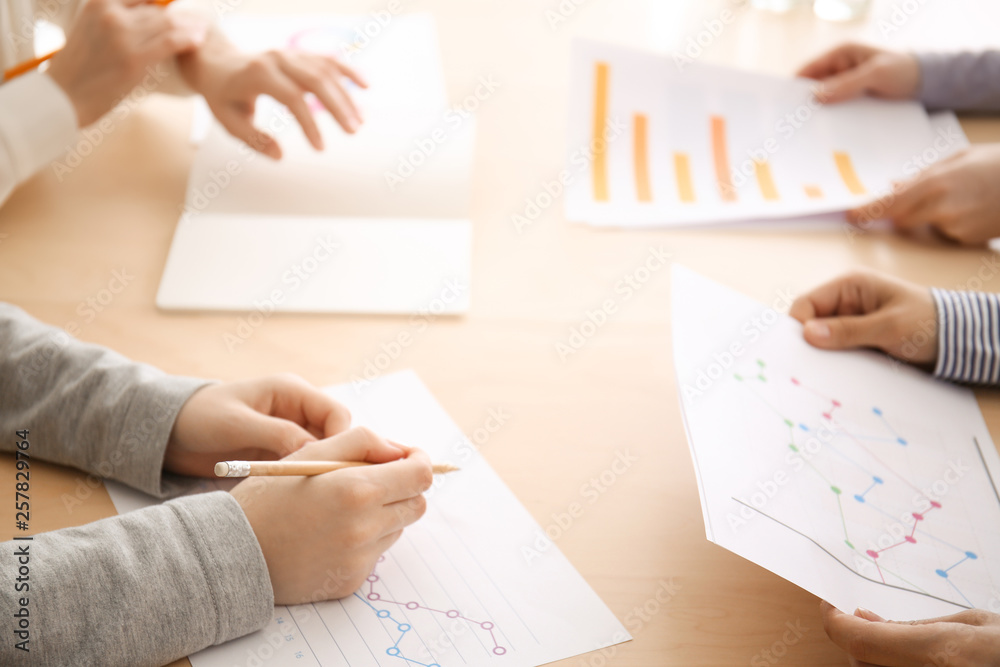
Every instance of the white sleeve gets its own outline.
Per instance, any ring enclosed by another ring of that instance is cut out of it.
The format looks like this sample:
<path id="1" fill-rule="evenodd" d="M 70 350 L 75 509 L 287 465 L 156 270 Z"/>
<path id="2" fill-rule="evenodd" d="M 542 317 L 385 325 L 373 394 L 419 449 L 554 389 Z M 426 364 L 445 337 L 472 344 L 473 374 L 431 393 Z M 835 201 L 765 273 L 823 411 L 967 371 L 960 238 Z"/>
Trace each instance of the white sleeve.
<path id="1" fill-rule="evenodd" d="M 0 203 L 4 202 L 14 188 L 60 155 L 76 139 L 77 123 L 75 111 L 69 98 L 55 82 L 44 73 L 32 72 L 0 86 Z"/>

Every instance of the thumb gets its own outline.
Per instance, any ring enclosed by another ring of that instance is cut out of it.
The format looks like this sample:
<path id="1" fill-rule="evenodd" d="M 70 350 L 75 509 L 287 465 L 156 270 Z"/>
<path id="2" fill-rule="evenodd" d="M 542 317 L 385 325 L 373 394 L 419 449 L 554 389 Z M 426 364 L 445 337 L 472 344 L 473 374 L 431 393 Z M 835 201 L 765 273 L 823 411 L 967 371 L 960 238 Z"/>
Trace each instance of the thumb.
<path id="1" fill-rule="evenodd" d="M 252 121 L 252 115 L 231 107 L 227 104 L 218 108 L 212 107 L 213 112 L 220 123 L 234 137 L 241 140 L 253 149 L 275 160 L 279 160 L 283 155 L 279 144 L 271 135 L 255 127 Z"/>
<path id="2" fill-rule="evenodd" d="M 289 457 L 291 459 L 345 461 L 354 461 L 374 463 L 384 463 L 397 460 L 408 455 L 411 450 L 382 438 L 366 427 L 355 427 L 331 437 L 308 443 Z"/>
<path id="3" fill-rule="evenodd" d="M 878 340 L 883 329 L 880 315 L 876 313 L 859 316 L 846 316 L 812 319 L 805 323 L 804 334 L 806 341 L 817 348 L 835 350 L 862 347 L 880 347 Z"/>
<path id="4" fill-rule="evenodd" d="M 248 419 L 251 423 L 244 436 L 244 447 L 271 452 L 281 458 L 300 450 L 305 444 L 315 441 L 315 437 L 308 431 L 294 422 L 284 419 L 262 414 L 251 410 Z"/>
<path id="5" fill-rule="evenodd" d="M 865 63 L 857 67 L 831 77 L 817 85 L 815 95 L 820 102 L 828 104 L 842 102 L 862 96 L 871 84 L 874 70 Z"/>

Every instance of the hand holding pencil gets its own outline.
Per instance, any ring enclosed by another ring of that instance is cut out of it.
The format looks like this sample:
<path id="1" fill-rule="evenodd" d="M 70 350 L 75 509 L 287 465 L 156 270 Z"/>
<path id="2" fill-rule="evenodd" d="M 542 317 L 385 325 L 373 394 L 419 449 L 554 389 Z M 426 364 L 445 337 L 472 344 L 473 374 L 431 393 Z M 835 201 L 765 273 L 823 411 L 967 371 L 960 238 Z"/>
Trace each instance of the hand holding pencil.
<path id="1" fill-rule="evenodd" d="M 66 45 L 59 51 L 53 53 L 47 74 L 64 90 L 74 106 L 79 127 L 84 127 L 96 121 L 126 95 L 139 85 L 155 88 L 163 78 L 162 64 L 164 60 L 196 48 L 203 40 L 208 27 L 207 19 L 186 11 L 167 8 L 142 0 L 89 0 L 82 7 L 67 35 Z M 5 80 L 31 69 L 43 57 L 5 72 Z"/>
<path id="2" fill-rule="evenodd" d="M 307 462 L 362 462 L 375 465 L 348 466 L 336 474 L 316 475 L 305 482 L 302 476 L 249 476 L 232 490 L 255 533 L 268 568 L 276 604 L 289 604 L 342 597 L 358 589 L 380 555 L 400 537 L 404 528 L 422 517 L 427 505 L 422 493 L 430 487 L 434 475 L 431 461 L 423 451 L 391 443 L 365 428 L 353 428 L 329 438 L 308 443 L 278 463 Z M 317 590 L 316 581 L 326 583 Z"/>

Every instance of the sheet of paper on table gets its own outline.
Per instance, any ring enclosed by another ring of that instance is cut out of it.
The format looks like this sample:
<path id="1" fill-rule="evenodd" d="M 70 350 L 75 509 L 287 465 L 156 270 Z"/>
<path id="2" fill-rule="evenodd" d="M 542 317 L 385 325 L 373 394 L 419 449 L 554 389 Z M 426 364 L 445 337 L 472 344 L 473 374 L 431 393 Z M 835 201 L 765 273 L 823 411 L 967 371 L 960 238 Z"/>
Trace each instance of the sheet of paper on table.
<path id="1" fill-rule="evenodd" d="M 346 83 L 366 121 L 354 135 L 347 134 L 314 98 L 309 102 L 326 148 L 315 152 L 289 112 L 268 96 L 257 98 L 256 123 L 278 139 L 284 155 L 278 162 L 257 154 L 228 133 L 202 109 L 194 123 L 202 137 L 192 168 L 185 203 L 157 297 L 160 308 L 188 310 L 264 310 L 311 312 L 421 313 L 435 306 L 437 314 L 455 314 L 467 311 L 472 229 L 467 217 L 475 123 L 472 114 L 448 107 L 433 20 L 427 15 L 396 16 L 375 38 L 361 39 L 371 16 L 343 17 L 324 15 L 250 15 L 226 19 L 222 25 L 228 36 L 245 51 L 292 48 L 336 55 L 368 77 L 369 90 Z M 464 285 L 461 297 L 442 304 L 441 294 L 454 284 Z M 326 250 L 332 241 L 338 251 Z"/>
<path id="2" fill-rule="evenodd" d="M 193 667 L 230 667 L 235 663 L 261 666 L 422 666 L 533 667 L 630 640 L 627 631 L 542 530 L 412 371 L 383 376 L 360 388 L 352 385 L 333 386 L 326 391 L 351 409 L 354 425 L 367 425 L 385 437 L 426 449 L 435 461 L 458 464 L 462 471 L 439 477 L 428 495 L 428 511 L 386 554 L 360 592 L 340 601 L 276 608 L 272 621 L 262 631 L 191 656 Z M 153 499 L 109 482 L 109 493 L 121 512 L 157 502 Z M 214 490 L 211 483 L 197 490 Z"/>
<path id="3" fill-rule="evenodd" d="M 775 310 L 675 264 L 673 273 L 672 308 L 674 357 L 686 429 L 698 482 L 708 539 L 850 612 L 860 606 L 897 621 L 953 614 L 968 608 L 988 608 L 1000 592 L 1000 496 L 994 482 L 1000 479 L 1000 459 L 971 390 L 940 381 L 879 354 L 865 351 L 829 352 L 814 349 L 802 340 L 800 324 Z"/>
<path id="4" fill-rule="evenodd" d="M 847 210 L 889 192 L 892 182 L 916 174 L 926 150 L 938 150 L 940 157 L 957 149 L 954 143 L 935 149 L 936 132 L 922 106 L 916 102 L 890 102 L 865 98 L 827 107 L 814 101 L 810 81 L 777 77 L 694 62 L 679 62 L 672 58 L 580 39 L 573 46 L 568 128 L 567 216 L 571 221 L 610 226 L 665 226 L 797 217 Z"/>

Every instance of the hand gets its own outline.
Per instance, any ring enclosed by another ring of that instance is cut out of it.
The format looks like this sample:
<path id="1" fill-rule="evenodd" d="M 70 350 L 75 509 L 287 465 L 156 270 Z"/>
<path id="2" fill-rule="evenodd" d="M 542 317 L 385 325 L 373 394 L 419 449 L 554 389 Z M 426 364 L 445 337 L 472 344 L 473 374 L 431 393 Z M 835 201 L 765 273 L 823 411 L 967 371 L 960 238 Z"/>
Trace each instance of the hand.
<path id="1" fill-rule="evenodd" d="M 936 361 L 938 349 L 937 314 L 930 290 L 873 272 L 854 272 L 829 282 L 796 299 L 788 314 L 804 324 L 804 337 L 810 344 L 823 349 L 838 349 L 869 347 L 879 349 L 897 358 L 917 365 L 930 366 Z"/>
<path id="2" fill-rule="evenodd" d="M 985 244 L 989 239 L 1000 236 L 1000 190 L 996 187 L 1000 174 L 1000 143 L 974 146 L 934 164 L 908 182 L 896 185 L 892 193 L 875 202 L 848 212 L 848 220 L 857 225 L 875 219 L 889 219 L 900 231 L 910 231 L 929 225 L 948 238 L 964 244 Z"/>
<path id="3" fill-rule="evenodd" d="M 278 375 L 257 380 L 210 385 L 197 390 L 183 406 L 175 421 L 165 455 L 164 468 L 179 474 L 214 477 L 214 463 L 223 460 L 273 460 L 293 453 L 307 443 L 341 433 L 350 426 L 350 414 L 346 408 L 297 376 Z"/>
<path id="4" fill-rule="evenodd" d="M 276 604 L 292 604 L 344 597 L 358 589 L 370 573 L 378 557 L 400 537 L 404 528 L 419 519 L 426 511 L 426 500 L 421 494 L 430 488 L 433 476 L 430 459 L 421 451 L 390 443 L 364 428 L 355 428 L 329 439 L 307 444 L 288 459 L 365 461 L 382 465 L 345 469 L 310 477 L 251 477 L 237 485 L 231 493 L 241 505 L 256 535 L 268 567 Z"/>
<path id="5" fill-rule="evenodd" d="M 203 40 L 207 26 L 205 21 L 185 12 L 149 4 L 142 0 L 88 0 L 83 5 L 68 34 L 65 46 L 51 61 L 47 73 L 67 94 L 75 109 L 79 126 L 84 127 L 96 121 L 147 76 L 147 68 L 175 55 L 196 48 Z"/>
<path id="6" fill-rule="evenodd" d="M 276 159 L 281 158 L 281 149 L 274 137 L 253 126 L 255 103 L 258 95 L 266 94 L 288 107 L 302 128 L 307 138 L 316 150 L 323 150 L 322 138 L 305 97 L 306 93 L 313 93 L 347 133 L 353 133 L 361 126 L 362 118 L 344 84 L 344 77 L 366 89 L 367 84 L 360 74 L 332 56 L 292 51 L 271 51 L 254 55 L 241 53 L 217 29 L 213 29 L 203 47 L 178 59 L 182 74 L 193 89 L 202 94 L 219 122 L 234 136 L 260 152 Z"/>
<path id="7" fill-rule="evenodd" d="M 824 601 L 821 606 L 824 627 L 830 639 L 848 653 L 852 667 L 924 667 L 928 665 L 947 665 L 951 667 L 1000 667 L 1000 616 L 982 610 L 971 610 L 940 618 L 908 622 L 887 621 L 869 610 L 858 609 L 853 616 L 841 612 Z"/>
<path id="8" fill-rule="evenodd" d="M 914 55 L 883 50 L 859 44 L 848 43 L 834 49 L 807 64 L 796 73 L 800 76 L 821 81 L 816 91 L 816 98 L 825 103 L 841 102 L 866 94 L 883 99 L 898 100 L 915 98 L 918 92 L 921 76 L 919 63 Z"/>

